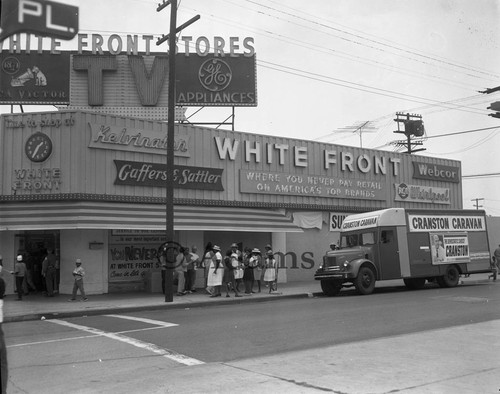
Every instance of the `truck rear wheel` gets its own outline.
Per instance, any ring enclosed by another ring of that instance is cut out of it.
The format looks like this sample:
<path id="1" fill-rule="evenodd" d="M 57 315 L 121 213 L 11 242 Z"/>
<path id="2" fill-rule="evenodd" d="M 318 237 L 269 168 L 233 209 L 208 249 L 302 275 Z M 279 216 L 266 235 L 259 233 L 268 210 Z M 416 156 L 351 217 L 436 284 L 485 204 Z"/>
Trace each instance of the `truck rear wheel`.
<path id="1" fill-rule="evenodd" d="M 338 295 L 339 294 L 342 287 L 342 284 L 336 282 L 331 280 L 321 280 L 321 287 L 324 294 L 329 297 Z"/>
<path id="2" fill-rule="evenodd" d="M 375 287 L 375 283 L 376 279 L 373 270 L 367 267 L 361 267 L 358 272 L 358 274 L 354 282 L 355 287 L 358 292 L 363 295 L 367 295 L 372 293 Z"/>
<path id="3" fill-rule="evenodd" d="M 450 265 L 445 268 L 447 269 L 446 270 L 444 276 L 440 277 L 437 278 L 437 281 L 440 287 L 447 288 L 452 287 L 456 287 L 458 284 L 460 275 L 458 270 L 455 265 Z"/>
<path id="4" fill-rule="evenodd" d="M 424 278 L 405 278 L 403 279 L 405 286 L 409 289 L 415 290 L 422 289 L 425 285 L 426 279 Z"/>

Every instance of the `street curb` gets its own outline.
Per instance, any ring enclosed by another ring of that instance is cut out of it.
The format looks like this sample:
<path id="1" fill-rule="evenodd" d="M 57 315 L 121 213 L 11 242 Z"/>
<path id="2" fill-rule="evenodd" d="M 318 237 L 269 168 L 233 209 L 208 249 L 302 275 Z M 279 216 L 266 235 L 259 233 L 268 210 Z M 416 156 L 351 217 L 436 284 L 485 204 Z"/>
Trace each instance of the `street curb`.
<path id="1" fill-rule="evenodd" d="M 286 295 L 273 295 L 256 297 L 225 299 L 209 301 L 198 301 L 191 303 L 169 303 L 149 305 L 139 305 L 119 307 L 96 308 L 96 309 L 61 312 L 44 312 L 34 313 L 16 316 L 4 316 L 4 323 L 22 322 L 46 319 L 53 319 L 77 317 L 92 316 L 97 315 L 119 313 L 128 313 L 142 311 L 147 311 L 163 309 L 186 309 L 224 305 L 242 304 L 264 302 L 281 300 L 286 299 L 295 299 L 312 297 L 323 293 L 301 293 Z"/>

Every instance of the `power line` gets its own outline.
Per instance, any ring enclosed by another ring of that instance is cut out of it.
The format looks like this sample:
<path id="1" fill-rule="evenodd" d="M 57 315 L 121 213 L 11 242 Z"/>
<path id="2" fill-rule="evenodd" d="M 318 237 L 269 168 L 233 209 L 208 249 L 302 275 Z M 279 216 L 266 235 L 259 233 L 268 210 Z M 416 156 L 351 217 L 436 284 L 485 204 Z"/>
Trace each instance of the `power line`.
<path id="1" fill-rule="evenodd" d="M 496 172 L 498 173 L 492 173 L 476 174 L 466 175 L 462 175 L 462 179 L 482 178 L 487 177 L 493 177 L 500 176 L 500 172 Z"/>
<path id="2" fill-rule="evenodd" d="M 296 68 L 285 66 L 262 60 L 257 60 L 257 64 L 259 64 L 263 67 L 301 77 L 309 79 L 332 84 L 379 95 L 400 99 L 402 99 L 428 105 L 431 103 L 438 106 L 442 106 L 448 109 L 457 109 L 461 111 L 484 115 L 484 112 L 461 109 L 463 107 L 457 106 L 450 107 L 445 105 L 441 102 L 421 97 L 408 95 L 385 89 L 377 88 L 337 78 L 327 76 L 302 70 Z M 426 100 L 426 102 L 420 100 Z"/>
<path id="3" fill-rule="evenodd" d="M 495 78 L 499 78 L 500 75 L 487 72 L 456 64 L 449 61 L 442 60 L 406 49 L 383 43 L 379 41 L 364 37 L 360 35 L 351 33 L 347 31 L 327 25 L 323 23 L 316 22 L 306 18 L 304 18 L 302 12 L 299 15 L 288 12 L 266 5 L 264 5 L 252 0 L 245 0 L 248 2 L 270 10 L 300 19 L 321 27 L 355 37 L 355 38 L 364 40 L 399 51 L 434 61 L 453 66 L 454 67 L 486 75 Z M 361 43 L 350 39 L 340 37 L 336 37 L 358 45 L 359 45 L 368 47 L 378 51 L 386 52 L 385 50 Z M 303 27 L 308 28 L 307 26 L 301 25 L 285 19 L 288 22 Z M 279 19 L 284 19 L 268 14 L 268 16 Z M 431 65 L 429 62 L 419 61 L 421 63 Z M 481 77 L 473 75 L 465 74 L 472 77 L 479 78 Z M 417 61 L 416 59 L 411 59 Z M 230 1 L 225 0 L 226 2 Z"/>
<path id="4" fill-rule="evenodd" d="M 427 136 L 427 139 L 439 138 L 444 137 L 455 135 L 465 134 L 470 133 L 487 130 L 496 129 L 500 128 L 500 126 L 496 126 L 492 127 L 482 128 L 470 130 L 457 132 L 450 133 L 432 136 Z"/>

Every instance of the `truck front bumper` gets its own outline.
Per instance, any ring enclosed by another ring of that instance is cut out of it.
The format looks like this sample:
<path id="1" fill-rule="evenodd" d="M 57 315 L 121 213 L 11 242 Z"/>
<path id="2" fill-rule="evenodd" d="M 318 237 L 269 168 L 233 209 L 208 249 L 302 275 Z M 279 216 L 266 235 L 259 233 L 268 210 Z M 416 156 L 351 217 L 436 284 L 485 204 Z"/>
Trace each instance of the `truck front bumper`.
<path id="1" fill-rule="evenodd" d="M 332 280 L 339 281 L 343 282 L 350 281 L 355 278 L 355 274 L 354 276 L 353 273 L 349 272 L 339 272 L 319 271 L 319 270 L 315 273 L 314 278 L 316 280 Z"/>

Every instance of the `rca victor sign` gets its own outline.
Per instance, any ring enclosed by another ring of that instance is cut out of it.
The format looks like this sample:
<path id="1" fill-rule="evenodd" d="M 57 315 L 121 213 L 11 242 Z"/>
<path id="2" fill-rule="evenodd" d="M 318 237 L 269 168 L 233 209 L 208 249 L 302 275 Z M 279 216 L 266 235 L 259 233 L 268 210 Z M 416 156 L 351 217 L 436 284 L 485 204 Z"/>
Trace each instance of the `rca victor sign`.
<path id="1" fill-rule="evenodd" d="M 69 52 L 58 55 L 51 55 L 47 53 L 18 54 L 13 52 L 13 54 L 2 52 L 0 56 L 0 103 L 17 104 L 58 104 L 65 105 L 69 104 L 69 94 L 70 56 Z"/>

